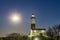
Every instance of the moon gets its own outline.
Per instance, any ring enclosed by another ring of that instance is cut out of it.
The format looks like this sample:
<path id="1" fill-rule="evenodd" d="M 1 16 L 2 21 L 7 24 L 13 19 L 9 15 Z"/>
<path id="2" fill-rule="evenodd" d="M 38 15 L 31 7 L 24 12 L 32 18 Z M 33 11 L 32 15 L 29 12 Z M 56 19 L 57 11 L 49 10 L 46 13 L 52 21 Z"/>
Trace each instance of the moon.
<path id="1" fill-rule="evenodd" d="M 21 15 L 18 13 L 12 13 L 9 18 L 11 22 L 12 22 L 16 23 L 21 22 Z"/>

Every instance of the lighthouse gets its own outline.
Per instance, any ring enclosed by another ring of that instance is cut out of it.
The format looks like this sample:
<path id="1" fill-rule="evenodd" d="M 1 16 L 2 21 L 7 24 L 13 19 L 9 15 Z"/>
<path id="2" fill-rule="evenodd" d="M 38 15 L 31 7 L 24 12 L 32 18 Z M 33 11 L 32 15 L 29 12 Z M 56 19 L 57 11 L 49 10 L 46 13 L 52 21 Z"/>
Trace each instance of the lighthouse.
<path id="1" fill-rule="evenodd" d="M 35 18 L 36 20 L 35 15 L 36 14 L 32 13 L 31 20 L 31 28 L 29 37 L 34 40 L 35 37 L 38 37 L 38 39 L 40 35 L 46 36 L 46 29 L 44 28 L 36 28 Z"/>
<path id="2" fill-rule="evenodd" d="M 31 29 L 35 29 L 35 17 L 34 13 L 32 13 L 31 22 Z"/>

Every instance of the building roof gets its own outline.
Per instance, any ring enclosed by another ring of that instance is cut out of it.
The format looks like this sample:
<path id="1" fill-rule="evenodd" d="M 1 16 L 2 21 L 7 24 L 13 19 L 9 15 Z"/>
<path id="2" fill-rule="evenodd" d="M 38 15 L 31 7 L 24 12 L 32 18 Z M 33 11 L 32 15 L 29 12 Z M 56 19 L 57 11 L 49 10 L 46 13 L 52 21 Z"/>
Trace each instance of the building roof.
<path id="1" fill-rule="evenodd" d="M 47 30 L 45 29 L 31 29 L 34 30 Z"/>

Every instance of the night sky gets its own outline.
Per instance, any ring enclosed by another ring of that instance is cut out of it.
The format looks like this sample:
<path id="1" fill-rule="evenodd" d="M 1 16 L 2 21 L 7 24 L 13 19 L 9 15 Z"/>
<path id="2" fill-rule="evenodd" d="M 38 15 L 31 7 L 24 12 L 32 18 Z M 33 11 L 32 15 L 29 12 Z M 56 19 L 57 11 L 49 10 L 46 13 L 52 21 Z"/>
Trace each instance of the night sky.
<path id="1" fill-rule="evenodd" d="M 46 28 L 46 29 L 50 26 L 57 25 L 55 24 L 60 24 L 60 1 L 58 0 L 0 0 L 0 36 L 4 36 L 10 33 L 12 33 L 16 32 L 22 34 L 28 34 L 30 30 L 31 22 L 31 17 L 32 13 L 35 13 L 36 19 L 36 27 L 39 28 Z M 13 24 L 12 22 L 10 25 L 9 21 L 11 20 L 8 19 L 9 15 L 11 15 L 12 12 L 18 12 L 21 16 L 22 19 L 21 23 L 17 24 Z"/>

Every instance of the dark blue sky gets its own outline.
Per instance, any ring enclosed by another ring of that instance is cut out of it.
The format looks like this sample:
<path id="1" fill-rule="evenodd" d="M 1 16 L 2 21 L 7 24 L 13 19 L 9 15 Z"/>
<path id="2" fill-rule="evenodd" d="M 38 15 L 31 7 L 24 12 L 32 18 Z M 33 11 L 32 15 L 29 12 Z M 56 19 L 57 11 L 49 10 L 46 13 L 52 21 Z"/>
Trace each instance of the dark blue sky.
<path id="1" fill-rule="evenodd" d="M 47 27 L 52 26 L 56 24 L 60 24 L 60 1 L 58 0 L 0 0 L 0 36 L 3 36 L 10 33 L 14 32 L 18 32 L 22 34 L 23 33 L 24 34 L 28 34 L 30 30 L 30 26 L 31 20 L 30 18 L 32 13 L 35 13 L 36 17 L 36 27 L 39 28 L 49 28 Z M 19 12 L 21 14 L 22 18 L 22 22 L 20 24 L 12 26 L 12 24 L 9 24 L 8 20 L 9 22 L 8 17 L 11 13 L 11 12 L 15 12 L 15 11 Z"/>

